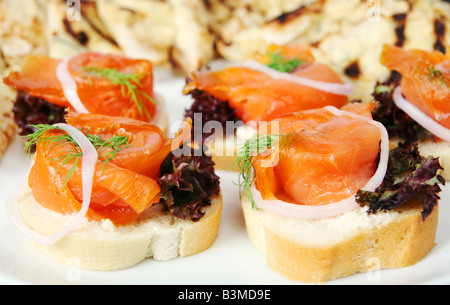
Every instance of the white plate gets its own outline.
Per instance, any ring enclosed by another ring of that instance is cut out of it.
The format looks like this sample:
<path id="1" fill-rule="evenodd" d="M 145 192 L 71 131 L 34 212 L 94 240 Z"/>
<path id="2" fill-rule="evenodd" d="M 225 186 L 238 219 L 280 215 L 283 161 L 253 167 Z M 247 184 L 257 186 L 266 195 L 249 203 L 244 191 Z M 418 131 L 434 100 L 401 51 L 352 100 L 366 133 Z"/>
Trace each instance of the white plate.
<path id="1" fill-rule="evenodd" d="M 23 146 L 20 139 L 16 137 L 0 162 L 0 203 L 2 207 L 0 214 L 0 283 L 5 284 L 165 284 L 173 285 L 182 284 L 209 284 L 280 285 L 301 284 L 289 280 L 271 270 L 266 264 L 264 255 L 253 248 L 248 239 L 241 210 L 238 189 L 235 185 L 237 174 L 220 172 L 221 185 L 224 196 L 224 207 L 219 236 L 211 248 L 197 255 L 166 262 L 147 260 L 132 268 L 115 272 L 97 272 L 83 271 L 56 263 L 35 250 L 30 242 L 9 222 L 4 209 L 5 202 L 10 191 L 21 178 L 29 163 L 28 157 L 22 150 Z M 437 244 L 430 254 L 417 264 L 408 268 L 377 271 L 370 273 L 363 273 L 332 281 L 327 284 L 350 284 L 450 284 L 450 201 L 450 187 L 446 187 L 441 195 L 439 226 L 436 239 Z M 184 84 L 184 78 L 163 70 L 156 70 L 155 89 L 165 97 L 172 123 L 182 120 L 184 111 L 191 103 L 190 98 L 182 95 L 181 91 Z"/>

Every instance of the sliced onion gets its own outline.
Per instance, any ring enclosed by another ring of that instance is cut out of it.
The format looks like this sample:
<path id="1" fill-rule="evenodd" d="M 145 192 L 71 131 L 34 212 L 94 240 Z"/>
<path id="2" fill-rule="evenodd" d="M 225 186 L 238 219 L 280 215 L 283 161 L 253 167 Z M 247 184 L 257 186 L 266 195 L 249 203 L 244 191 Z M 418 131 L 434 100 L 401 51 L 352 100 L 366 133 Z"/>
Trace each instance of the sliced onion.
<path id="1" fill-rule="evenodd" d="M 70 61 L 73 57 L 68 57 L 61 62 L 57 67 L 56 71 L 56 75 L 58 79 L 62 86 L 64 94 L 67 100 L 72 107 L 79 113 L 89 113 L 89 112 L 84 105 L 81 100 L 78 94 L 77 89 L 77 85 L 75 81 L 70 73 L 68 65 Z"/>
<path id="2" fill-rule="evenodd" d="M 82 183 L 83 201 L 80 211 L 74 215 L 73 219 L 63 228 L 59 231 L 49 236 L 42 235 L 32 230 L 24 224 L 23 220 L 19 217 L 15 209 L 17 204 L 17 202 L 27 185 L 28 177 L 30 173 L 33 163 L 32 163 L 23 179 L 19 183 L 13 190 L 8 197 L 7 202 L 7 212 L 9 217 L 13 224 L 17 227 L 26 235 L 38 243 L 49 246 L 53 245 L 61 239 L 68 233 L 78 228 L 84 220 L 90 205 L 90 201 L 93 183 L 93 177 L 98 158 L 98 154 L 94 146 L 80 130 L 66 124 L 56 124 L 56 126 L 70 134 L 74 140 L 80 147 L 83 153 L 82 162 Z"/>
<path id="3" fill-rule="evenodd" d="M 328 106 L 324 108 L 337 116 L 341 116 L 344 115 L 363 120 L 379 129 L 381 134 L 380 154 L 380 158 L 377 170 L 374 175 L 362 189 L 365 191 L 374 192 L 382 183 L 386 174 L 388 166 L 390 149 L 389 136 L 385 126 L 381 123 L 370 118 L 366 117 L 350 112 L 340 110 L 332 106 Z"/>
<path id="4" fill-rule="evenodd" d="M 355 200 L 355 196 L 345 199 L 339 202 L 321 206 L 312 206 L 292 204 L 279 200 L 264 200 L 259 192 L 253 184 L 252 189 L 252 195 L 257 207 L 270 213 L 287 217 L 301 219 L 318 219 L 329 218 L 349 212 L 355 209 L 359 206 Z"/>
<path id="5" fill-rule="evenodd" d="M 450 68 L 447 68 L 450 63 L 450 61 L 448 60 L 445 61 L 440 63 L 435 66 L 435 68 L 441 71 L 448 73 L 450 72 L 449 69 Z"/>
<path id="6" fill-rule="evenodd" d="M 403 97 L 401 86 L 398 86 L 394 91 L 393 96 L 393 100 L 397 107 L 398 107 L 411 117 L 415 121 L 424 128 L 439 138 L 445 141 L 450 141 L 450 129 L 443 126 L 423 112 L 418 108 Z"/>
<path id="7" fill-rule="evenodd" d="M 347 96 L 351 94 L 353 90 L 353 85 L 349 83 L 344 84 L 324 82 L 310 79 L 295 75 L 287 73 L 283 73 L 266 66 L 255 61 L 248 61 L 243 64 L 244 67 L 261 72 L 275 79 L 285 80 L 291 82 L 295 83 L 329 93 L 340 95 Z"/>
<path id="8" fill-rule="evenodd" d="M 271 213 L 288 217 L 302 219 L 320 219 L 334 217 L 351 211 L 355 209 L 359 206 L 355 199 L 355 195 L 341 201 L 321 206 L 310 206 L 293 204 L 279 200 L 264 200 L 259 192 L 253 183 L 252 189 L 252 193 L 256 206 L 261 209 Z M 380 159 L 377 170 L 362 190 L 373 192 L 380 186 L 384 179 L 387 170 L 389 158 L 389 137 L 386 128 L 380 123 L 369 118 L 349 112 L 340 110 L 332 106 L 323 108 L 337 116 L 347 115 L 359 119 L 363 120 L 379 128 L 381 135 L 381 146 Z"/>

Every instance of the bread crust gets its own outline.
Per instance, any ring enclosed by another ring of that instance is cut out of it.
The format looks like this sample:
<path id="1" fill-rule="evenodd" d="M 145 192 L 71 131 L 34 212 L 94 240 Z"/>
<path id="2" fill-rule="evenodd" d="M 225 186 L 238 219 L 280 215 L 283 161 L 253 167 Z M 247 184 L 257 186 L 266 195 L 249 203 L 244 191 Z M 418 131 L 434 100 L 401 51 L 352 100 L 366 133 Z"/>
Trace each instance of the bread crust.
<path id="1" fill-rule="evenodd" d="M 86 270 L 109 271 L 129 268 L 141 262 L 147 258 L 164 261 L 195 254 L 206 250 L 213 244 L 218 234 L 223 203 L 221 194 L 211 198 L 212 204 L 205 209 L 206 215 L 198 222 L 178 219 L 168 214 L 162 214 L 157 211 L 136 222 L 126 226 L 116 227 L 109 221 L 86 221 L 76 230 L 69 233 L 53 246 L 47 246 L 34 242 L 37 249 L 62 264 L 72 264 L 76 263 L 79 268 Z M 61 229 L 70 219 L 70 215 L 61 215 L 45 208 L 35 201 L 30 188 L 27 188 L 18 201 L 19 212 L 26 225 L 31 229 L 43 235 L 49 235 Z"/>
<path id="2" fill-rule="evenodd" d="M 275 271 L 292 280 L 308 283 L 322 283 L 361 272 L 373 271 L 378 269 L 399 268 L 414 265 L 426 256 L 435 247 L 435 238 L 437 227 L 439 210 L 437 206 L 424 222 L 421 215 L 421 205 L 416 202 L 395 211 L 395 215 L 388 215 L 373 225 L 354 230 L 342 229 L 341 238 L 332 238 L 327 242 L 319 241 L 315 242 L 313 237 L 311 242 L 301 241 L 294 236 L 303 232 L 286 232 L 287 226 L 280 225 L 281 221 L 287 221 L 283 217 L 278 219 L 273 215 L 261 210 L 257 211 L 252 208 L 248 198 L 243 197 L 242 202 L 243 211 L 249 237 L 253 245 L 260 251 L 265 254 L 268 265 Z M 329 219 L 323 225 L 324 229 L 329 224 Z M 313 220 L 320 226 L 320 221 Z M 342 216 L 336 216 L 336 221 Z"/>

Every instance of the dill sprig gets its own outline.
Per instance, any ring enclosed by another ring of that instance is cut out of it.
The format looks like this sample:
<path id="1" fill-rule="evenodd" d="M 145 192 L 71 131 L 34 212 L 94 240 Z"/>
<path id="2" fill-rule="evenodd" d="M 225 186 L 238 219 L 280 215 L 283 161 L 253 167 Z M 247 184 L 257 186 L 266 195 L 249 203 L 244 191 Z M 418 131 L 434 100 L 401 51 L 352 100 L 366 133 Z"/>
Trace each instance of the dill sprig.
<path id="1" fill-rule="evenodd" d="M 82 69 L 86 74 L 90 81 L 92 76 L 98 77 L 102 77 L 106 78 L 110 81 L 115 85 L 121 85 L 121 92 L 123 97 L 129 97 L 136 106 L 140 114 L 144 114 L 150 122 L 152 118 L 147 108 L 144 103 L 144 99 L 156 104 L 153 98 L 146 93 L 145 91 L 141 90 L 142 86 L 139 76 L 135 74 L 125 74 L 115 69 L 109 68 L 101 68 L 90 66 L 83 66 Z"/>
<path id="2" fill-rule="evenodd" d="M 287 137 L 280 135 L 257 135 L 252 138 L 246 141 L 243 146 L 239 149 L 237 158 L 235 162 L 240 168 L 240 173 L 238 179 L 238 183 L 240 190 L 240 195 L 245 194 L 252 204 L 253 209 L 257 209 L 251 190 L 252 185 L 254 182 L 256 177 L 253 173 L 254 166 L 253 164 L 257 156 L 265 152 L 278 146 L 280 142 L 280 137 Z"/>
<path id="3" fill-rule="evenodd" d="M 59 127 L 45 124 L 39 124 L 37 125 L 31 125 L 35 130 L 35 132 L 24 137 L 27 141 L 24 149 L 31 157 L 31 147 L 38 143 L 43 143 L 46 148 L 47 146 L 49 151 L 67 146 L 67 150 L 63 150 L 59 151 L 60 155 L 56 158 L 50 159 L 61 163 L 57 170 L 57 173 L 64 165 L 73 163 L 72 164 L 64 179 L 63 188 L 74 175 L 78 164 L 83 155 L 81 149 L 74 139 L 68 133 L 50 136 L 43 136 L 47 131 L 54 130 L 61 130 Z M 93 145 L 99 154 L 99 163 L 104 163 L 103 171 L 108 163 L 121 151 L 129 147 L 129 141 L 127 136 L 115 136 L 104 141 L 100 136 L 88 133 L 90 129 L 86 130 L 81 128 L 81 130 Z"/>
<path id="4" fill-rule="evenodd" d="M 440 82 L 447 87 L 448 87 L 448 84 L 445 82 L 444 77 L 444 76 L 441 71 L 433 66 L 432 66 L 428 68 L 430 73 L 429 75 L 431 79 L 439 79 Z"/>
<path id="5" fill-rule="evenodd" d="M 282 56 L 279 50 L 277 50 L 277 51 L 269 53 L 270 58 L 270 62 L 267 66 L 273 69 L 283 73 L 290 73 L 294 71 L 302 62 L 299 58 L 286 59 L 286 58 Z"/>

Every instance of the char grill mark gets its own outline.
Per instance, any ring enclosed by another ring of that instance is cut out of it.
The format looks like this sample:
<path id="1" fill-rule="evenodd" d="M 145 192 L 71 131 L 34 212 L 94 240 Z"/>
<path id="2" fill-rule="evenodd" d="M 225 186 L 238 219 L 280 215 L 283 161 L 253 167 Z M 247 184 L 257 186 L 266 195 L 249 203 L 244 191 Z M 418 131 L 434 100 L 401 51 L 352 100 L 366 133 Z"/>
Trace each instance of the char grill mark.
<path id="1" fill-rule="evenodd" d="M 357 78 L 360 76 L 361 72 L 358 61 L 356 61 L 347 66 L 344 71 L 347 76 L 351 78 Z"/>
<path id="2" fill-rule="evenodd" d="M 401 47 L 403 46 L 406 39 L 405 34 L 405 29 L 407 17 L 407 14 L 402 13 L 404 14 L 399 14 L 393 15 L 393 18 L 397 25 L 395 29 L 396 37 L 397 35 L 397 40 L 395 44 L 396 46 Z"/>
<path id="3" fill-rule="evenodd" d="M 434 45 L 434 49 L 441 52 L 445 54 L 446 52 L 446 48 L 444 42 L 446 30 L 445 19 L 442 15 L 441 18 L 435 20 L 434 23 L 434 30 L 436 37 L 436 41 Z"/>
<path id="4" fill-rule="evenodd" d="M 79 33 L 75 32 L 71 25 L 71 22 L 70 22 L 67 18 L 63 19 L 63 24 L 65 29 L 67 33 L 71 36 L 82 45 L 85 46 L 88 44 L 89 40 L 89 38 L 87 34 L 83 31 L 77 32 Z"/>
<path id="5" fill-rule="evenodd" d="M 309 12 L 314 13 L 320 13 L 326 1 L 327 0 L 319 0 L 308 6 L 302 6 L 290 12 L 284 13 L 279 16 L 268 22 L 268 24 L 272 23 L 276 23 L 280 25 L 283 25 L 288 23 L 304 14 Z"/>
<path id="6" fill-rule="evenodd" d="M 113 45 L 118 46 L 118 44 L 110 35 L 107 31 L 105 25 L 99 20 L 101 19 L 98 15 L 96 3 L 89 0 L 81 0 L 80 11 L 83 21 L 87 22 L 92 29 L 99 35 Z M 72 27 L 72 23 L 65 17 L 62 21 L 66 32 L 82 45 L 85 46 L 89 43 L 90 39 L 89 35 L 83 31 L 78 32 Z"/>

